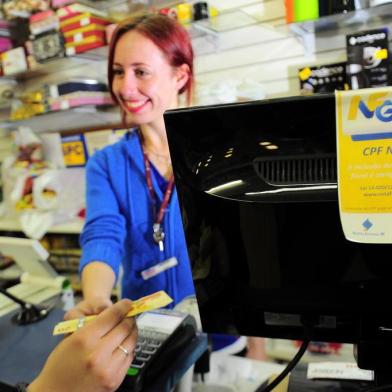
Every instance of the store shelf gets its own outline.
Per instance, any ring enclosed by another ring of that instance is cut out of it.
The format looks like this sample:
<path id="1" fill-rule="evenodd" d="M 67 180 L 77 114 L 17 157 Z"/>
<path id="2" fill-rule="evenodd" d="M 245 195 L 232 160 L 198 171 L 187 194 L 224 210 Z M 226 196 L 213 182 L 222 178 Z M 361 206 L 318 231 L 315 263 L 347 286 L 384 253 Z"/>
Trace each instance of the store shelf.
<path id="1" fill-rule="evenodd" d="M 49 229 L 47 233 L 71 234 L 79 234 L 82 229 L 84 224 L 84 220 L 80 219 L 74 221 L 59 225 L 54 226 Z M 0 218 L 0 231 L 14 231 L 18 232 L 22 230 L 20 223 L 17 219 L 9 218 Z"/>
<path id="2" fill-rule="evenodd" d="M 115 10 L 120 9 L 128 9 L 129 13 L 129 4 L 132 3 L 128 0 L 100 0 L 96 1 L 86 0 L 81 0 L 79 2 L 98 9 L 110 11 L 113 9 Z M 145 8 L 146 10 L 154 8 L 155 9 L 159 9 L 167 7 L 172 7 L 185 1 L 181 0 L 146 0 L 143 2 L 139 2 L 139 4 L 145 4 Z M 134 3 L 137 4 L 137 2 Z"/>
<path id="3" fill-rule="evenodd" d="M 9 79 L 11 78 L 19 80 L 24 80 L 48 75 L 57 72 L 65 71 L 70 69 L 70 68 L 78 66 L 89 63 L 93 61 L 101 61 L 106 60 L 108 52 L 108 46 L 103 46 L 74 56 L 59 58 L 54 59 L 42 64 L 38 63 L 36 67 L 25 71 L 6 76 L 0 77 L 0 79 Z"/>
<path id="4" fill-rule="evenodd" d="M 357 29 L 366 29 L 366 26 L 373 24 L 379 24 L 381 25 L 392 21 L 392 4 L 385 4 L 378 6 L 349 12 L 342 14 L 338 14 L 322 17 L 316 20 L 307 21 L 298 23 L 294 23 L 290 25 L 291 30 L 296 34 L 309 33 L 318 33 L 331 31 L 335 33 L 338 30 L 347 30 L 354 31 Z"/>
<path id="5" fill-rule="evenodd" d="M 120 126 L 120 115 L 118 107 L 100 108 L 93 106 L 82 106 L 76 108 L 54 112 L 51 112 L 29 118 L 24 120 L 0 122 L 0 129 L 15 129 L 20 126 L 25 126 L 30 128 L 35 132 L 39 133 L 48 132 L 55 132 L 79 130 L 86 128 L 105 127 L 116 127 Z"/>

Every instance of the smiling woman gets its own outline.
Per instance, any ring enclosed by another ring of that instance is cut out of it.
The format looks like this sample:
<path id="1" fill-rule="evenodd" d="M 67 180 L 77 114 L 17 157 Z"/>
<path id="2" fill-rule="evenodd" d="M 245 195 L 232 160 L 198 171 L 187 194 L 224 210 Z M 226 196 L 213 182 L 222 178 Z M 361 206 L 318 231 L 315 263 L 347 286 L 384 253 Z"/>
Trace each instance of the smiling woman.
<path id="1" fill-rule="evenodd" d="M 174 299 L 173 306 L 194 292 L 192 279 L 174 182 L 163 115 L 165 110 L 177 108 L 179 95 L 185 92 L 190 103 L 193 83 L 193 51 L 187 31 L 173 19 L 162 15 L 149 15 L 127 20 L 118 26 L 113 35 L 109 49 L 108 70 L 109 87 L 113 98 L 120 107 L 124 125 L 132 129 L 124 139 L 96 153 L 87 165 L 87 210 L 86 223 L 81 236 L 82 256 L 80 263 L 84 300 L 67 314 L 65 318 L 73 318 L 98 313 L 111 304 L 110 295 L 122 262 L 124 273 L 122 281 L 122 295 L 126 298 L 136 299 L 163 289 Z M 159 270 L 155 275 L 146 277 L 145 270 Z M 175 259 L 175 263 L 167 261 Z"/>

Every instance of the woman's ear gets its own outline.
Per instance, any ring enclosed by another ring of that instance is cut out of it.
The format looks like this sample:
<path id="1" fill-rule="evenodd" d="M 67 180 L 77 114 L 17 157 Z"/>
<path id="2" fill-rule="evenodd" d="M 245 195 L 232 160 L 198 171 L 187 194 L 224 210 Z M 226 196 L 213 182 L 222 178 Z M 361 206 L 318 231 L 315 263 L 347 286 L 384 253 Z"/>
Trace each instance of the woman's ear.
<path id="1" fill-rule="evenodd" d="M 177 91 L 178 91 L 182 90 L 188 81 L 190 76 L 190 69 L 188 65 L 184 63 L 176 68 L 176 75 Z"/>

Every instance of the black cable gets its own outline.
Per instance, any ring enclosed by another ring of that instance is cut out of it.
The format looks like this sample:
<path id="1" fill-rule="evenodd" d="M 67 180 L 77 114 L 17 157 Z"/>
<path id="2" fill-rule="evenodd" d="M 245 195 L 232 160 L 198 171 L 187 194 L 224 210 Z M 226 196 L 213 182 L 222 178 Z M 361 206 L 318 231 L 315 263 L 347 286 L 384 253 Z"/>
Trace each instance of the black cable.
<path id="1" fill-rule="evenodd" d="M 257 389 L 256 392 L 269 392 L 273 390 L 289 373 L 297 364 L 300 360 L 304 354 L 308 346 L 310 341 L 310 337 L 306 337 L 303 341 L 298 351 L 291 361 L 289 362 L 284 370 L 269 384 L 264 388 L 260 389 Z"/>

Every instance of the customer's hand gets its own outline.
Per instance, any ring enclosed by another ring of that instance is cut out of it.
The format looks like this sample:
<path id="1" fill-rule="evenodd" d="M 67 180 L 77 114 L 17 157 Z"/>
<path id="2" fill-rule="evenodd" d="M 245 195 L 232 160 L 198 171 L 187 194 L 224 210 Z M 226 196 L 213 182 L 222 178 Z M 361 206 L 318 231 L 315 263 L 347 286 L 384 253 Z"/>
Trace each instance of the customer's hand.
<path id="1" fill-rule="evenodd" d="M 77 304 L 74 308 L 70 309 L 64 316 L 64 320 L 69 320 L 91 315 L 95 315 L 100 313 L 104 310 L 112 305 L 112 303 L 110 299 L 103 297 L 95 297 L 88 300 L 83 300 Z"/>
<path id="2" fill-rule="evenodd" d="M 61 342 L 50 355 L 41 373 L 28 387 L 28 392 L 61 392 L 65 391 L 80 392 L 105 392 L 117 390 L 133 360 L 137 336 L 137 330 L 135 318 L 124 318 L 132 306 L 131 300 L 122 300 L 104 311 L 94 320 Z"/>

